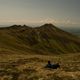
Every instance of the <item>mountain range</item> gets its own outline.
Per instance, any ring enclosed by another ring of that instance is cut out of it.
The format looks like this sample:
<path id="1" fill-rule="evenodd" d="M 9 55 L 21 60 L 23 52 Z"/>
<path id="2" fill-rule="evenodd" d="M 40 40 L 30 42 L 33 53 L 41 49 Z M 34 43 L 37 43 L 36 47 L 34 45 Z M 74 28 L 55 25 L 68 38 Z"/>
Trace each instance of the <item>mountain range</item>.
<path id="1" fill-rule="evenodd" d="M 55 25 L 51 24 L 44 24 L 44 25 L 36 27 L 32 28 L 34 27 L 31 27 L 24 25 L 23 26 L 19 25 L 14 25 L 7 27 L 0 28 L 0 54 L 2 53 L 11 54 L 13 53 L 18 54 L 16 53 L 20 54 L 18 53 L 31 54 L 59 54 L 74 53 L 80 52 L 80 38 L 72 34 L 62 30 L 56 27 Z"/>

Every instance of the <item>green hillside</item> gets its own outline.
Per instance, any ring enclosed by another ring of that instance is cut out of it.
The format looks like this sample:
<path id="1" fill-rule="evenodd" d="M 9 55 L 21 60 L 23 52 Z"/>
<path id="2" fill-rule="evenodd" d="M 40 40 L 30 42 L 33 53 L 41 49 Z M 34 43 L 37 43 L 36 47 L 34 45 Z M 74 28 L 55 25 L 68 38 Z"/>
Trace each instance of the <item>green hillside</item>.
<path id="1" fill-rule="evenodd" d="M 35 54 L 33 53 L 40 54 L 50 54 L 48 53 L 54 54 L 69 53 L 73 53 L 80 52 L 80 38 L 62 30 L 51 24 L 45 24 L 39 27 L 34 27 L 36 28 L 29 27 L 25 25 L 21 26 L 22 25 L 15 25 L 8 27 L 4 28 L 0 28 L 0 52 L 3 53 L 20 53 L 33 54 L 31 53 Z"/>

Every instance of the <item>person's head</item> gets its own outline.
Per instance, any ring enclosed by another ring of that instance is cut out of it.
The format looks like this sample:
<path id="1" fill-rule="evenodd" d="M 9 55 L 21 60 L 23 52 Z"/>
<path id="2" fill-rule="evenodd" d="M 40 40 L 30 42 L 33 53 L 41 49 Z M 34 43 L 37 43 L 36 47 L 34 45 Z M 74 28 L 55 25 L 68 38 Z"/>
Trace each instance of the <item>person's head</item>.
<path id="1" fill-rule="evenodd" d="M 48 64 L 51 64 L 51 61 L 48 61 Z"/>

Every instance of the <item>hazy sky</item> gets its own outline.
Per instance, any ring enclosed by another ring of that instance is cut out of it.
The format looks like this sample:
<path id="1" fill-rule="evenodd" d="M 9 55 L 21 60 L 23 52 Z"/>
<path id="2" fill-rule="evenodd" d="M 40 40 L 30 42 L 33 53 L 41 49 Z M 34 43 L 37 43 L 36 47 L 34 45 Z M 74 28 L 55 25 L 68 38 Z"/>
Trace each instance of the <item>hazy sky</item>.
<path id="1" fill-rule="evenodd" d="M 80 26 L 80 0 L 0 0 L 0 23 L 1 25 L 14 24 L 38 24 L 47 23 L 51 23 L 62 26 Z"/>

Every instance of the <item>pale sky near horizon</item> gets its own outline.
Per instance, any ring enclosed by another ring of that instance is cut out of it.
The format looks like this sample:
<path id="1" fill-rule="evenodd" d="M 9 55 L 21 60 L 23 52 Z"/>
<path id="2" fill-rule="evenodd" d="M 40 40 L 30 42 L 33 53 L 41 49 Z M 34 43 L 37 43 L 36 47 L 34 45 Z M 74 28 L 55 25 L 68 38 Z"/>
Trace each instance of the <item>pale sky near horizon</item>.
<path id="1" fill-rule="evenodd" d="M 80 28 L 80 0 L 0 0 L 0 25 L 16 24 L 36 24 L 51 23 L 62 26 L 70 26 L 74 27 L 79 26 Z"/>

